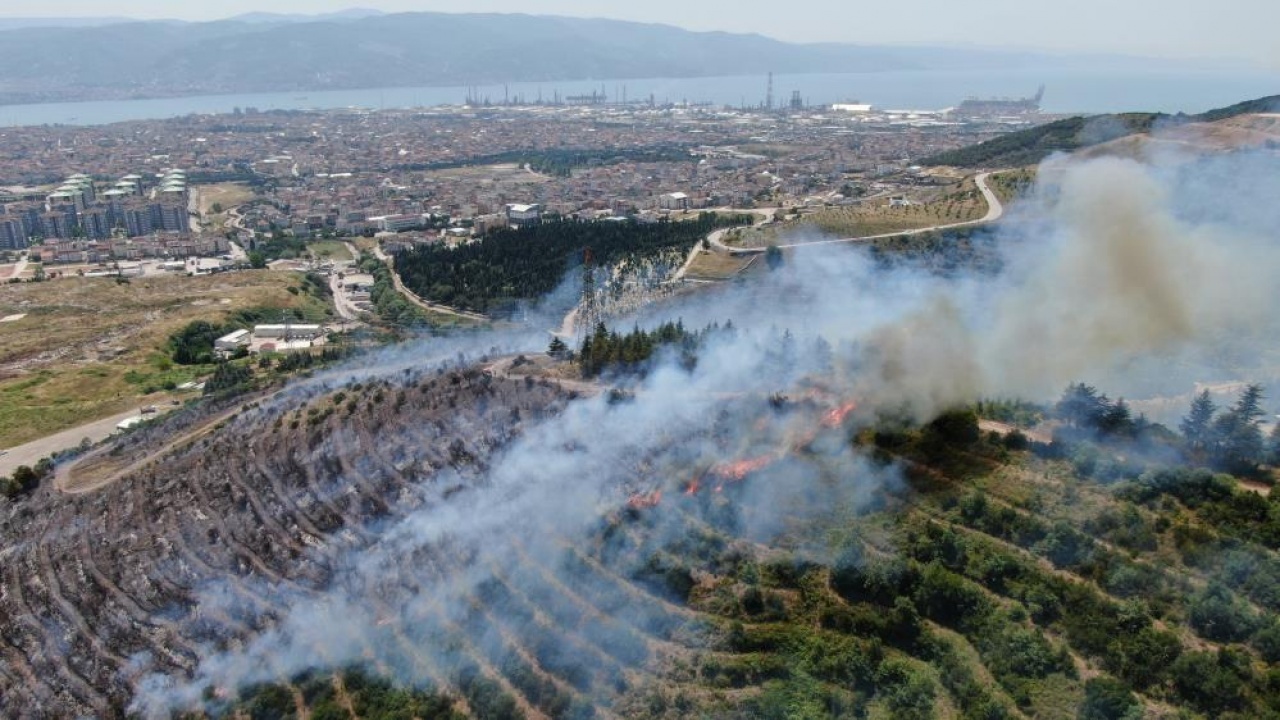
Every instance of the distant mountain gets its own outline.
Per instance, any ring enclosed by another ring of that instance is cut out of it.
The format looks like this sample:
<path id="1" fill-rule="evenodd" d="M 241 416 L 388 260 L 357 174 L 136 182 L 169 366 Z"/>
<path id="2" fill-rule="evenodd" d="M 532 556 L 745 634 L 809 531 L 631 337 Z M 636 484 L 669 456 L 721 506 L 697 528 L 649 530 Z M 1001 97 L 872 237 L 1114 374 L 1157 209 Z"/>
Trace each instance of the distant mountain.
<path id="1" fill-rule="evenodd" d="M 210 23 L 129 22 L 104 26 L 0 31 L 0 103 L 81 99 L 150 97 L 216 93 L 319 90 L 373 87 L 490 84 L 509 82 L 789 73 L 946 69 L 1001 69 L 1017 65 L 1059 66 L 1071 60 L 1022 52 L 916 47 L 882 47 L 836 44 L 789 44 L 757 35 L 688 31 L 669 26 L 551 16 L 418 13 L 367 16 L 368 11 L 348 11 L 328 18 L 259 14 Z"/>
<path id="2" fill-rule="evenodd" d="M 1055 152 L 1072 152 L 1149 132 L 1158 127 L 1171 127 L 1196 123 L 1213 123 L 1249 114 L 1280 111 L 1280 94 L 1244 102 L 1196 115 L 1153 113 L 1129 113 L 1074 117 L 1007 134 L 973 146 L 937 154 L 922 160 L 923 164 L 968 167 L 1013 167 L 1037 164 Z"/>
<path id="3" fill-rule="evenodd" d="M 137 21 L 123 17 L 89 17 L 67 18 L 37 17 L 26 17 L 4 18 L 0 17 L 0 31 L 34 28 L 61 27 L 67 28 L 84 27 L 97 27 Z"/>
<path id="4" fill-rule="evenodd" d="M 387 14 L 379 10 L 368 8 L 353 8 L 330 13 L 310 15 L 306 14 L 286 14 L 263 12 L 247 13 L 227 18 L 227 21 L 259 24 L 264 23 L 285 23 L 357 20 L 372 17 L 377 17 Z"/>

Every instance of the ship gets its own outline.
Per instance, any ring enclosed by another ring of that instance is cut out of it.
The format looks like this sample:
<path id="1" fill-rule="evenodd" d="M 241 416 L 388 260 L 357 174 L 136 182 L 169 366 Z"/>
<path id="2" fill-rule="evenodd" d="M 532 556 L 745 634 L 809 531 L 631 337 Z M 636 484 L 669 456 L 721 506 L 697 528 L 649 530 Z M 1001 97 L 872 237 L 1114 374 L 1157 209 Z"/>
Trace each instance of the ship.
<path id="1" fill-rule="evenodd" d="M 1042 85 L 1033 97 L 1017 99 L 1009 98 L 992 98 L 984 99 L 973 97 L 965 99 L 956 110 L 956 114 L 981 117 L 998 116 L 1034 115 L 1040 113 L 1040 106 L 1046 87 Z"/>

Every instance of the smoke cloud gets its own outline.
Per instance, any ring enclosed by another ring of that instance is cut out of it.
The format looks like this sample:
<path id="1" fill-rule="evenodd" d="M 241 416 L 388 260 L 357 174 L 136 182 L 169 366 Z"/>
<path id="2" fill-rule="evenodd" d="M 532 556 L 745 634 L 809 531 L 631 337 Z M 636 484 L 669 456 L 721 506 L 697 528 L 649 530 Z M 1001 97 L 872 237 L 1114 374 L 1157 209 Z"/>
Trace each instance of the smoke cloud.
<path id="1" fill-rule="evenodd" d="M 268 628 L 242 646 L 210 650 L 191 679 L 149 675 L 140 683 L 135 709 L 150 717 L 201 704 L 205 690 L 278 680 L 310 668 L 366 662 L 408 684 L 446 679 L 454 657 L 440 643 L 440 632 L 460 629 L 481 656 L 504 653 L 503 620 L 475 623 L 475 598 L 498 585 L 519 587 L 539 567 L 556 567 L 636 493 L 663 492 L 648 529 L 660 547 L 701 511 L 680 493 L 719 461 L 770 456 L 779 460 L 734 488 L 747 535 L 766 542 L 819 514 L 856 511 L 899 482 L 899 473 L 859 458 L 848 443 L 850 424 L 809 436 L 814 413 L 770 409 L 770 395 L 822 391 L 823 409 L 854 398 L 861 406 L 849 423 L 869 422 L 877 410 L 904 411 L 923 421 L 952 406 L 991 396 L 1050 399 L 1072 380 L 1092 381 L 1112 394 L 1184 393 L 1196 380 L 1273 378 L 1277 254 L 1274 155 L 1242 154 L 1205 159 L 1170 155 L 1149 166 L 1123 159 L 1053 160 L 1042 166 L 1040 186 L 987 241 L 1000 253 L 1000 272 L 959 272 L 943 277 L 912 267 L 885 268 L 861 248 L 825 246 L 791 252 L 783 267 L 751 281 L 665 302 L 634 321 L 681 317 L 689 328 L 732 319 L 736 331 L 712 335 L 692 371 L 672 357 L 660 359 L 623 403 L 602 394 L 573 401 L 563 413 L 532 425 L 487 464 L 481 481 L 452 493 L 462 479 L 415 477 L 415 508 L 371 532 L 373 541 L 344 555 L 324 588 L 271 590 L 281 600 Z M 370 368 L 337 372 L 313 381 L 316 393 L 351 379 L 446 363 L 458 353 L 454 341 L 439 341 L 384 356 Z M 486 343 L 538 352 L 543 339 L 513 335 L 469 340 L 471 354 Z M 620 602 L 609 621 L 623 628 L 645 626 L 645 610 Z M 193 614 L 230 612 L 217 585 L 204 589 Z M 782 449 L 805 444 L 806 458 L 785 457 Z M 835 350 L 832 359 L 819 350 L 819 335 Z M 541 608 L 549 616 L 573 609 Z"/>

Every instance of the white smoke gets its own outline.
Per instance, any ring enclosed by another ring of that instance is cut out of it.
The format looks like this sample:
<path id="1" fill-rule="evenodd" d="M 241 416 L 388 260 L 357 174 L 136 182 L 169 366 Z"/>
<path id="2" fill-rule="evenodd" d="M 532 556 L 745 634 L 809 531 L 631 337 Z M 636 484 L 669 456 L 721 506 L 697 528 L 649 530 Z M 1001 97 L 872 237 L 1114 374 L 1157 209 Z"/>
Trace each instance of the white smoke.
<path id="1" fill-rule="evenodd" d="M 1115 394 L 1188 382 L 1197 373 L 1275 372 L 1261 343 L 1274 344 L 1275 272 L 1280 269 L 1273 224 L 1256 222 L 1258 213 L 1275 215 L 1274 200 L 1250 206 L 1227 198 L 1240 217 L 1223 218 L 1213 213 L 1213 197 L 1186 198 L 1187 189 L 1200 187 L 1185 171 L 1196 164 L 1181 158 L 1153 168 L 1125 160 L 1053 161 L 1042 168 L 1043 184 L 999 234 L 1004 269 L 997 274 L 960 273 L 941 278 L 916 269 L 885 269 L 857 248 L 827 246 L 793 252 L 782 269 L 750 282 L 666 304 L 657 311 L 690 327 L 730 319 L 741 332 L 715 336 L 691 373 L 669 358 L 650 372 L 631 401 L 613 404 L 604 395 L 576 401 L 562 414 L 533 427 L 493 461 L 482 484 L 450 498 L 431 494 L 451 484 L 418 477 L 424 495 L 417 509 L 382 530 L 373 545 L 347 555 L 328 589 L 283 597 L 279 622 L 243 647 L 206 656 L 193 679 L 151 676 L 139 685 L 136 709 L 152 717 L 199 704 L 204 689 L 285 678 L 319 663 L 331 667 L 365 659 L 413 683 L 417 666 L 387 635 L 402 632 L 429 654 L 429 639 L 415 636 L 413 617 L 460 615 L 474 589 L 494 570 L 514 573 L 520 554 L 554 557 L 564 540 L 587 537 L 603 515 L 622 506 L 644 460 L 669 469 L 704 463 L 752 448 L 726 447 L 707 432 L 713 426 L 739 429 L 745 438 L 762 403 L 749 401 L 790 389 L 815 371 L 869 408 L 906 409 L 922 421 L 947 408 L 986 396 L 1050 398 L 1072 380 L 1088 380 Z M 827 474 L 779 466 L 751 487 L 756 531 L 766 538 L 786 527 L 789 497 L 818 496 L 831 511 L 862 506 L 897 475 L 859 460 L 842 437 L 828 457 L 843 468 L 835 485 Z M 470 548 L 472 561 L 445 572 L 426 571 L 417 562 L 444 546 Z M 1224 339 L 1243 344 L 1250 366 L 1215 367 L 1215 349 Z M 1206 173 L 1274 166 L 1250 156 L 1218 160 Z M 827 369 L 810 349 L 817 334 L 837 348 L 834 367 Z M 773 327 L 796 333 L 792 354 L 779 353 Z M 679 477 L 649 478 L 670 493 L 679 489 Z M 201 602 L 216 606 L 218 590 L 210 587 Z M 411 351 L 395 362 L 413 362 Z M 526 351 L 540 350 L 526 337 Z"/>

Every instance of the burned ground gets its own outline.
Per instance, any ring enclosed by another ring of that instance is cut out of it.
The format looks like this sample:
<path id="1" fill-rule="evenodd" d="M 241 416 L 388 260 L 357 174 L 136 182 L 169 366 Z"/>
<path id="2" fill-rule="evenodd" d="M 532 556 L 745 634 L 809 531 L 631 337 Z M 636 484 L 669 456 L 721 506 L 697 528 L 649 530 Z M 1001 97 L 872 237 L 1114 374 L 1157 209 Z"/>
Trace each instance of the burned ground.
<path id="1" fill-rule="evenodd" d="M 449 468 L 449 482 L 465 483 L 477 477 L 489 455 L 521 431 L 523 424 L 561 409 L 566 395 L 552 384 L 495 379 L 473 371 L 401 375 L 351 386 L 296 403 L 250 404 L 218 430 L 135 474 L 96 492 L 71 497 L 46 490 L 22 504 L 4 506 L 0 596 L 0 701 L 5 717 L 117 716 L 128 705 L 140 657 L 156 670 L 181 673 L 193 670 L 205 642 L 223 648 L 244 639 L 270 621 L 276 593 L 287 587 L 303 592 L 326 583 L 331 558 L 368 540 L 371 526 L 405 512 L 422 497 L 411 489 Z M 228 611 L 194 610 L 193 595 L 214 579 L 226 589 Z M 158 430 L 129 443 L 122 453 L 153 453 L 167 434 Z"/>

